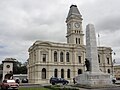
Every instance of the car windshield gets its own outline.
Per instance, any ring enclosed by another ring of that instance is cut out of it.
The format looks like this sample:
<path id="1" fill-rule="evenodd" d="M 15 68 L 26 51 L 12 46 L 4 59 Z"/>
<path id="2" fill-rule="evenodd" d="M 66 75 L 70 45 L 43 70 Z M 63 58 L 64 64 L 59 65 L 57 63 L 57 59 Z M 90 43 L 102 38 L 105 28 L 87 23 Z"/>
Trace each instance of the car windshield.
<path id="1" fill-rule="evenodd" d="M 13 82 L 15 82 L 15 80 L 7 80 L 8 83 Z"/>

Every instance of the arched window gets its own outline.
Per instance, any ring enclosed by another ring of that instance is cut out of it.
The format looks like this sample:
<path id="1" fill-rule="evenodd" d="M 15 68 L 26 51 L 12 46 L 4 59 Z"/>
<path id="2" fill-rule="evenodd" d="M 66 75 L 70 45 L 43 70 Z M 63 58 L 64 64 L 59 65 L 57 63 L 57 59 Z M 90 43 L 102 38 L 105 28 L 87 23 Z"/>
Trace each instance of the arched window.
<path id="1" fill-rule="evenodd" d="M 44 67 L 42 70 L 42 79 L 46 79 L 46 69 Z"/>
<path id="2" fill-rule="evenodd" d="M 54 55 L 54 62 L 57 62 L 57 52 L 55 50 Z"/>
<path id="3" fill-rule="evenodd" d="M 67 78 L 70 78 L 70 69 L 68 69 L 67 72 Z"/>
<path id="4" fill-rule="evenodd" d="M 108 73 L 110 73 L 110 69 L 108 69 Z"/>
<path id="5" fill-rule="evenodd" d="M 67 52 L 66 55 L 66 62 L 69 62 L 69 52 Z"/>
<path id="6" fill-rule="evenodd" d="M 54 77 L 57 77 L 58 75 L 58 70 L 56 68 L 54 71 Z"/>
<path id="7" fill-rule="evenodd" d="M 64 78 L 64 69 L 61 69 L 61 78 Z"/>
<path id="8" fill-rule="evenodd" d="M 80 69 L 78 69 L 78 74 L 82 74 L 82 70 Z"/>
<path id="9" fill-rule="evenodd" d="M 100 64 L 100 55 L 98 55 L 98 61 Z"/>
<path id="10" fill-rule="evenodd" d="M 109 59 L 107 56 L 107 64 L 110 64 Z"/>
<path id="11" fill-rule="evenodd" d="M 63 62 L 63 52 L 61 52 L 60 55 L 60 61 Z"/>
<path id="12" fill-rule="evenodd" d="M 78 41 L 80 45 L 80 37 L 78 40 Z"/>
<path id="13" fill-rule="evenodd" d="M 77 37 L 76 39 L 76 45 L 77 43 Z"/>

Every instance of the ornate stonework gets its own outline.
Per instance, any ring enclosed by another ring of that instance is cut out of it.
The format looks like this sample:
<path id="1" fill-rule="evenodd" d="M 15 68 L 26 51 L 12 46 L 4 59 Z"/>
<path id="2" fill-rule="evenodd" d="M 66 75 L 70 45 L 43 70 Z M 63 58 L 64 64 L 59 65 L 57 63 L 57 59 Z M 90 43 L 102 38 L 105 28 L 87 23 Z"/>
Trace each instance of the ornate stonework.
<path id="1" fill-rule="evenodd" d="M 79 74 L 81 74 L 86 71 L 85 64 L 86 47 L 83 41 L 84 41 L 84 36 L 82 28 L 82 16 L 79 11 L 76 5 L 71 5 L 68 16 L 66 20 L 67 26 L 67 34 L 66 39 L 67 37 L 67 43 L 61 43 L 46 41 L 36 41 L 29 49 L 28 70 L 28 78 L 30 83 L 49 83 L 49 79 L 53 76 L 54 77 L 61 77 L 66 79 L 70 81 L 71 82 L 73 82 L 73 78 Z M 100 69 L 103 72 L 108 73 L 108 71 L 110 71 L 109 73 L 112 74 L 112 58 L 111 53 L 112 51 L 110 47 L 99 47 L 97 48 L 98 52 L 98 57 Z M 109 60 L 109 64 L 108 62 Z M 107 57 L 109 58 L 106 58 Z"/>

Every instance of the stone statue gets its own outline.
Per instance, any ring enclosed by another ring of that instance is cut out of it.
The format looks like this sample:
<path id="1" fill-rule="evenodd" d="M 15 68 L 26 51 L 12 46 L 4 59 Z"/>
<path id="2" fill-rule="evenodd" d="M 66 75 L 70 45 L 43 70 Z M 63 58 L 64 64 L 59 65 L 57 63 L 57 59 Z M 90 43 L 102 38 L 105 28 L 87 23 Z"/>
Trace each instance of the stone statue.
<path id="1" fill-rule="evenodd" d="M 88 59 L 85 59 L 85 65 L 87 70 L 85 71 L 90 71 L 90 63 Z"/>

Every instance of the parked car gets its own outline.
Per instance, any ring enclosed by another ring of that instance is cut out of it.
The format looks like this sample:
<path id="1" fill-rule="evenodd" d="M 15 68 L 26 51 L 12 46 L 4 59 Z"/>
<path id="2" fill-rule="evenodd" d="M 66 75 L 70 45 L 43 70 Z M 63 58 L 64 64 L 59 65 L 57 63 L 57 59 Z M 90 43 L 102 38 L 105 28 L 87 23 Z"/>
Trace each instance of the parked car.
<path id="1" fill-rule="evenodd" d="M 64 85 L 68 84 L 70 82 L 62 78 L 52 77 L 50 79 L 50 83 L 53 85 L 60 83 L 62 83 Z"/>
<path id="2" fill-rule="evenodd" d="M 24 83 L 28 83 L 28 79 L 26 78 L 24 78 L 24 80 L 23 78 L 21 82 Z"/>
<path id="3" fill-rule="evenodd" d="M 3 81 L 0 86 L 1 86 L 1 89 L 3 90 L 14 89 L 18 90 L 19 86 L 19 84 L 14 81 L 16 80 L 11 79 L 13 80 L 3 80 Z"/>

